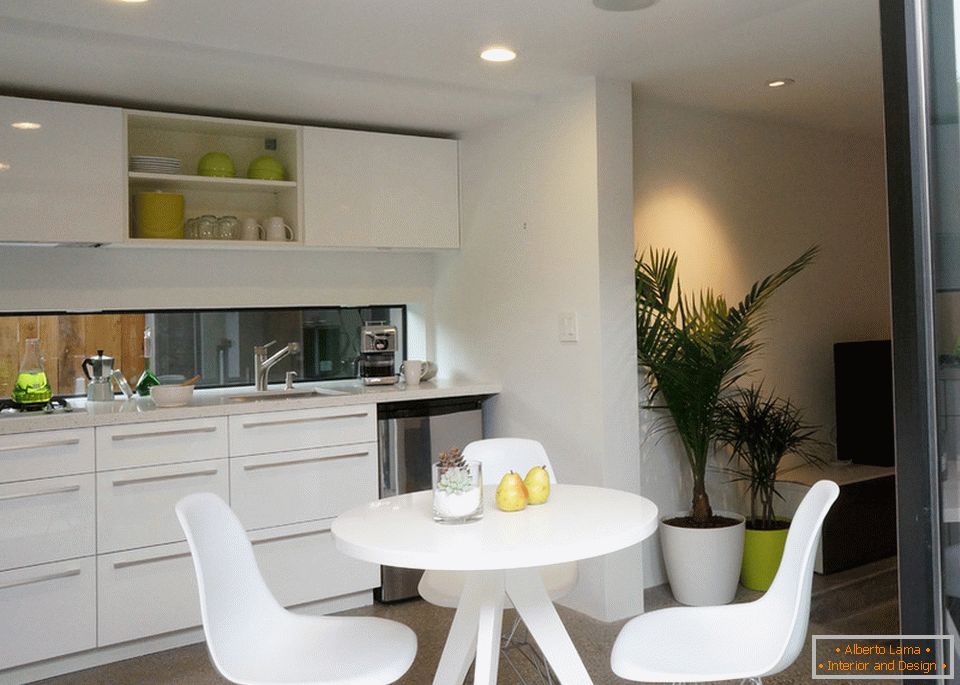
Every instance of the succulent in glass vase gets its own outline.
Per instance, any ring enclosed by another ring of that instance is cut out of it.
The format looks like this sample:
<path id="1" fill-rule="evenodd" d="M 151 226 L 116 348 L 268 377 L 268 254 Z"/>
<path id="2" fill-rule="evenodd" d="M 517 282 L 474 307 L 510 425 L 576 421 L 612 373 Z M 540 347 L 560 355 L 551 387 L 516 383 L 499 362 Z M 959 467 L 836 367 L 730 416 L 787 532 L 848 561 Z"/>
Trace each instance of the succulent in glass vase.
<path id="1" fill-rule="evenodd" d="M 479 462 L 469 462 L 464 459 L 461 448 L 453 448 L 441 453 L 433 468 L 433 511 L 434 519 L 441 522 L 465 522 L 482 517 L 482 488 L 481 467 Z"/>

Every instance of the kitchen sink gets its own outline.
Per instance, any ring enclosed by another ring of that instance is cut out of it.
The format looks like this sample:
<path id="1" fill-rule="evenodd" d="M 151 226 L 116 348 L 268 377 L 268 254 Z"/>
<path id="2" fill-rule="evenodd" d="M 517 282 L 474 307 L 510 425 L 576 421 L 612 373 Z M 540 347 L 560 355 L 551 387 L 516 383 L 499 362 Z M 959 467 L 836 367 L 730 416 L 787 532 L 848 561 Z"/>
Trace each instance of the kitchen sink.
<path id="1" fill-rule="evenodd" d="M 250 402 L 304 398 L 318 395 L 325 396 L 332 396 L 347 395 L 342 391 L 317 388 L 308 390 L 287 390 L 283 389 L 262 391 L 254 391 L 236 395 L 227 396 L 227 400 L 238 402 Z"/>

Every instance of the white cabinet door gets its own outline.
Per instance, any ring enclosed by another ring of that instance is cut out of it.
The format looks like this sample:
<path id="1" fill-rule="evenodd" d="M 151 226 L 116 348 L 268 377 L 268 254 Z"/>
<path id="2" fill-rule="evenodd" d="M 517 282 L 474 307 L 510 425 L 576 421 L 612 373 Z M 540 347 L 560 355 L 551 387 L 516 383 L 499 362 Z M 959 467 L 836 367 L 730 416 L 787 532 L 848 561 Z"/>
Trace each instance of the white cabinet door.
<path id="1" fill-rule="evenodd" d="M 95 554 L 95 476 L 91 474 L 40 479 L 0 485 L 0 570 Z"/>
<path id="2" fill-rule="evenodd" d="M 290 606 L 372 589 L 380 584 L 379 566 L 348 557 L 337 550 L 329 531 L 332 520 L 325 520 L 267 529 L 249 533 L 261 575 L 280 604 Z"/>
<path id="3" fill-rule="evenodd" d="M 454 248 L 459 247 L 459 206 L 458 143 L 451 140 L 371 132 L 305 127 L 303 138 L 304 233 L 306 245 L 339 247 Z"/>
<path id="4" fill-rule="evenodd" d="M 121 109 L 8 97 L 0 97 L 0 184 L 0 240 L 58 242 L 110 242 L 120 240 L 125 232 L 126 201 L 125 162 L 123 158 L 123 126 Z M 39 128 L 13 128 L 14 123 L 38 124 Z"/>
<path id="5" fill-rule="evenodd" d="M 35 661 L 96 647 L 96 574 L 94 557 L 73 560 L 31 567 L 0 573 L 0 670 Z"/>
<path id="6" fill-rule="evenodd" d="M 377 443 L 368 443 L 285 452 L 247 457 L 231 458 L 230 463 L 231 507 L 248 530 L 335 516 L 350 508 L 377 498 Z"/>
<path id="7" fill-rule="evenodd" d="M 98 645 L 103 646 L 200 625 L 201 616 L 195 572 L 187 543 L 184 542 L 98 556 L 97 560 L 98 568 Z"/>
<path id="8" fill-rule="evenodd" d="M 368 404 L 337 407 L 270 412 L 229 416 L 229 451 L 231 457 L 318 447 L 342 445 L 377 440 L 376 407 Z"/>
<path id="9" fill-rule="evenodd" d="M 97 427 L 96 431 L 97 471 L 222 458 L 226 458 L 228 445 L 226 416 L 180 420 Z"/>
<path id="10" fill-rule="evenodd" d="M 89 428 L 67 430 L 45 431 L 0 436 L 0 482 L 16 481 L 72 474 L 93 472 L 95 459 L 94 454 L 94 428 Z"/>
<path id="11" fill-rule="evenodd" d="M 174 510 L 176 503 L 185 496 L 197 492 L 212 492 L 228 502 L 229 498 L 229 481 L 227 459 L 214 460 L 97 473 L 97 551 L 102 553 L 185 540 Z"/>

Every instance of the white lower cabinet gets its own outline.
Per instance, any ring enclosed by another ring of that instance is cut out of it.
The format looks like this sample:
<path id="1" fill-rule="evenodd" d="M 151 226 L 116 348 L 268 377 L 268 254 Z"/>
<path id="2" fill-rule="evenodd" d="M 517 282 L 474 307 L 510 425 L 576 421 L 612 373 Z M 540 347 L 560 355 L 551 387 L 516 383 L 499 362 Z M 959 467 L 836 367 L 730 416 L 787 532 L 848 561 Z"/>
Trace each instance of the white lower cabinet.
<path id="1" fill-rule="evenodd" d="M 12 568 L 95 554 L 95 490 L 93 474 L 82 475 L 24 481 L 0 485 L 0 568 Z"/>
<path id="2" fill-rule="evenodd" d="M 98 471 L 227 457 L 228 446 L 226 417 L 212 417 L 210 418 L 142 423 L 131 425 L 105 426 L 96 428 L 96 458 Z"/>
<path id="3" fill-rule="evenodd" d="M 0 670 L 40 660 L 96 647 L 96 570 L 95 557 L 84 558 L 33 566 L 0 573 Z"/>
<path id="4" fill-rule="evenodd" d="M 200 625 L 201 617 L 198 592 L 192 560 L 186 542 L 182 542 L 99 556 L 97 560 L 98 572 L 97 590 L 98 606 L 98 646 L 104 646 Z"/>
<path id="5" fill-rule="evenodd" d="M 247 530 L 336 516 L 343 511 L 377 498 L 377 442 L 284 452 L 230 459 L 231 506 Z"/>
<path id="6" fill-rule="evenodd" d="M 230 443 L 230 453 L 231 457 L 318 447 L 359 443 L 377 439 L 376 405 L 356 405 L 350 406 L 269 412 L 234 416 L 229 417 Z"/>
<path id="7" fill-rule="evenodd" d="M 367 404 L 128 424 L 0 437 L 0 464 L 12 464 L 0 474 L 0 671 L 45 659 L 194 628 L 202 623 L 194 566 L 174 509 L 180 498 L 195 492 L 213 492 L 229 503 L 248 532 L 264 580 L 281 605 L 292 606 L 369 591 L 379 584 L 379 566 L 350 558 L 337 551 L 329 530 L 334 518 L 347 509 L 377 498 L 378 490 L 376 405 Z"/>
<path id="8" fill-rule="evenodd" d="M 71 474 L 93 472 L 95 463 L 94 436 L 94 428 L 77 429 L 33 432 L 0 437 L 0 462 L 3 466 L 0 476 L 0 482 L 16 481 Z"/>
<path id="9" fill-rule="evenodd" d="M 353 559 L 342 554 L 336 549 L 330 531 L 331 519 L 261 530 L 250 533 L 257 562 L 266 583 L 282 606 L 289 606 L 367 590 L 380 584 L 379 566 Z"/>
<path id="10" fill-rule="evenodd" d="M 227 459 L 211 460 L 97 473 L 97 551 L 103 553 L 184 540 L 184 535 L 174 512 L 175 505 L 183 497 L 194 492 L 212 492 L 229 502 L 229 485 Z"/>

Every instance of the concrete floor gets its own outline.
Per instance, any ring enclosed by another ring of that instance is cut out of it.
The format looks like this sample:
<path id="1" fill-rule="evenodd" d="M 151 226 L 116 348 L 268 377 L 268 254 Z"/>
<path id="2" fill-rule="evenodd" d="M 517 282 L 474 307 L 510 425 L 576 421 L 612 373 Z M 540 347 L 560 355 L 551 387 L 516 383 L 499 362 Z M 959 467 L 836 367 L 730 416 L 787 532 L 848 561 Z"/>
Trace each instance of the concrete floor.
<path id="1" fill-rule="evenodd" d="M 898 632 L 896 567 L 894 559 L 888 559 L 852 570 L 823 577 L 815 576 L 809 634 L 894 634 Z M 204 644 L 199 644 L 149 655 L 42 681 L 42 685 L 204 685 L 225 683 L 210 665 Z M 399 683 L 406 685 L 429 685 L 453 615 L 453 610 L 439 608 L 417 600 L 387 606 L 378 604 L 346 613 L 354 615 L 376 615 L 400 621 L 414 629 L 418 637 L 418 654 L 412 667 Z M 611 647 L 624 622 L 603 623 L 560 606 L 559 613 L 591 676 L 595 685 L 611 685 L 627 682 L 612 674 L 608 663 Z M 791 667 L 782 673 L 765 679 L 766 685 L 791 685 L 813 682 L 810 671 L 810 642 L 808 638 L 805 650 Z M 649 589 L 646 594 L 647 611 L 675 604 L 667 587 Z M 524 681 L 501 659 L 499 685 L 519 685 Z M 512 660 L 530 683 L 537 682 L 531 666 L 514 651 Z M 835 685 L 887 685 L 892 681 L 854 680 L 830 680 Z M 759 595 L 741 588 L 737 601 L 747 601 Z M 504 618 L 504 626 L 512 625 L 514 613 L 508 610 Z"/>

